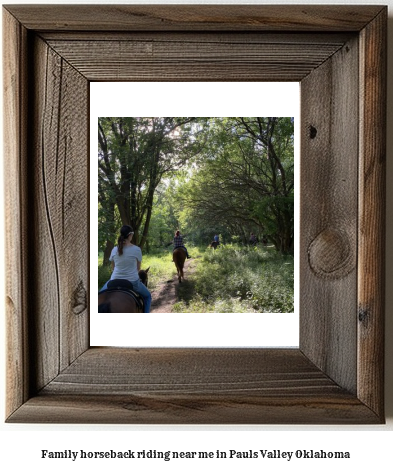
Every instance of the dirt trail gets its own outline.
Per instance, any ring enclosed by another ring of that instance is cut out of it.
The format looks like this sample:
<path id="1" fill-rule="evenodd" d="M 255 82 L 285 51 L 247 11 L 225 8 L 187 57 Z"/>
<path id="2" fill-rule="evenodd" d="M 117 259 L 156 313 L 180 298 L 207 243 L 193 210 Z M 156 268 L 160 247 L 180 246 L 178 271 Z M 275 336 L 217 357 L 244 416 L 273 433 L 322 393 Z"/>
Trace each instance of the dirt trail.
<path id="1" fill-rule="evenodd" d="M 176 274 L 172 279 L 164 282 L 157 287 L 152 293 L 151 313 L 168 313 L 172 312 L 173 306 L 178 300 L 178 290 L 179 284 L 177 276 Z M 188 279 L 195 269 L 197 262 L 193 259 L 185 260 L 184 271 L 185 281 L 181 283 L 181 285 L 186 284 Z"/>

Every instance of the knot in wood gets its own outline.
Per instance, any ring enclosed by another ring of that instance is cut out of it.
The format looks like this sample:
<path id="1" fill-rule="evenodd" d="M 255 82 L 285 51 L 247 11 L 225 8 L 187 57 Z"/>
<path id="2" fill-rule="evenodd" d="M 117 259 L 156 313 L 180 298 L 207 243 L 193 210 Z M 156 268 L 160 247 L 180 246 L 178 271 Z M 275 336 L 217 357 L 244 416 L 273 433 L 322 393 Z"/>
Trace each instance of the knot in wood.
<path id="1" fill-rule="evenodd" d="M 82 282 L 79 282 L 79 283 L 73 295 L 73 313 L 77 315 L 81 313 L 86 309 L 87 305 L 87 293 L 85 288 Z"/>
<path id="2" fill-rule="evenodd" d="M 308 250 L 309 264 L 314 273 L 321 277 L 332 279 L 338 279 L 350 273 L 355 268 L 355 254 L 352 248 L 350 240 L 346 234 L 342 231 L 328 228 L 319 233 L 310 244 Z"/>
<path id="3" fill-rule="evenodd" d="M 312 139 L 316 138 L 317 134 L 317 130 L 314 126 L 310 125 L 309 128 L 310 135 L 310 139 Z"/>
<path id="4" fill-rule="evenodd" d="M 370 312 L 367 308 L 359 307 L 358 316 L 358 318 L 359 322 L 363 324 L 363 326 L 367 326 L 368 321 L 370 316 Z"/>

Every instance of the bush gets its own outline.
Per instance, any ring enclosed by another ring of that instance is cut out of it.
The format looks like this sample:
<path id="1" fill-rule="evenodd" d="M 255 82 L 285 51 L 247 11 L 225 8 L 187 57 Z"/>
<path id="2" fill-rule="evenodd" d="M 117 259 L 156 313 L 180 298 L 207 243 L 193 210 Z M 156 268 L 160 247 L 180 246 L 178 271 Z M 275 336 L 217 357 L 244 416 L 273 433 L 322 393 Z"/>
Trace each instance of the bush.
<path id="1" fill-rule="evenodd" d="M 200 312 L 199 308 L 204 307 L 203 312 L 247 312 L 270 313 L 290 313 L 294 311 L 293 279 L 293 257 L 284 257 L 271 248 L 247 247 L 242 247 L 235 245 L 221 246 L 217 251 L 210 250 L 206 251 L 194 275 L 195 291 L 198 297 L 187 305 L 183 302 L 178 307 L 177 311 Z"/>
<path id="2" fill-rule="evenodd" d="M 98 268 L 98 290 L 100 290 L 105 283 L 110 279 L 111 274 L 111 270 L 110 266 L 103 266 L 101 263 Z"/>
<path id="3" fill-rule="evenodd" d="M 267 247 L 248 247 L 232 244 L 220 246 L 217 250 L 193 247 L 188 248 L 190 254 L 198 263 L 194 273 L 189 276 L 179 290 L 179 302 L 175 304 L 173 311 L 181 313 L 191 312 L 196 313 L 290 313 L 294 311 L 294 295 L 293 288 L 294 270 L 293 257 L 281 255 L 272 248 Z M 170 247 L 166 250 L 143 255 L 142 268 L 150 267 L 148 289 L 153 290 L 159 283 L 173 278 L 176 273 L 175 267 L 172 261 L 172 251 Z M 110 267 L 105 267 L 101 264 L 98 269 L 99 281 L 99 290 L 110 277 Z"/>

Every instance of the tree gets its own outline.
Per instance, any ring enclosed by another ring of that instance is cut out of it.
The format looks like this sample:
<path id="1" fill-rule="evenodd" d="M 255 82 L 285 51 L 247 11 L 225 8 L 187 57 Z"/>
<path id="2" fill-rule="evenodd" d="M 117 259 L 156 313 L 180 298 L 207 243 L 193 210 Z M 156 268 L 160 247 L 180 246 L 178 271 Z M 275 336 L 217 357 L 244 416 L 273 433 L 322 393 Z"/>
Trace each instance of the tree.
<path id="1" fill-rule="evenodd" d="M 99 118 L 98 131 L 99 153 L 98 161 L 99 177 L 99 201 L 102 207 L 112 214 L 114 206 L 122 224 L 128 224 L 132 226 L 134 231 L 134 242 L 143 248 L 147 238 L 153 207 L 154 193 L 162 178 L 185 164 L 193 152 L 194 143 L 192 125 L 195 119 L 188 117 L 158 117 L 148 118 L 130 117 L 110 118 Z"/>
<path id="2" fill-rule="evenodd" d="M 204 142 L 209 144 L 200 158 L 198 169 L 188 187 L 186 194 L 187 206 L 192 210 L 194 219 L 205 225 L 212 223 L 225 225 L 228 230 L 246 240 L 250 230 L 257 229 L 260 234 L 266 235 L 279 251 L 286 253 L 293 251 L 293 203 L 294 183 L 293 148 L 293 122 L 291 118 L 270 117 L 215 118 L 210 120 L 209 127 L 204 130 L 208 137 Z"/>

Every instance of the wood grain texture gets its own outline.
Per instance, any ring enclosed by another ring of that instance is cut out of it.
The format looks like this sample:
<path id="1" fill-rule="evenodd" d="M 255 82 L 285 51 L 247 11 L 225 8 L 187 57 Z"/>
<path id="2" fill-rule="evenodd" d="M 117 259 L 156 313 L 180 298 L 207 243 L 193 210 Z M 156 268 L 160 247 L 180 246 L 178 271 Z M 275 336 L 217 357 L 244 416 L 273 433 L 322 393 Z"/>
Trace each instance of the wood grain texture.
<path id="1" fill-rule="evenodd" d="M 42 394 L 57 393 L 62 394 L 110 394 L 125 395 L 129 393 L 152 393 L 169 394 L 173 393 L 214 395 L 217 393 L 234 395 L 240 391 L 246 394 L 262 394 L 276 397 L 284 386 L 290 395 L 310 395 L 314 389 L 324 390 L 341 391 L 335 383 L 315 368 L 312 363 L 297 350 L 218 349 L 136 349 L 92 348 L 83 354 L 42 391 Z"/>
<path id="2" fill-rule="evenodd" d="M 358 357 L 359 363 L 358 372 L 359 398 L 372 409 L 378 413 L 383 411 L 384 345 L 385 265 L 385 201 L 386 135 L 386 82 L 378 79 L 386 76 L 387 42 L 385 25 L 387 20 L 387 11 L 383 10 L 373 23 L 363 30 L 360 36 L 361 59 L 360 70 L 360 131 L 359 196 L 359 223 L 358 294 Z"/>
<path id="3" fill-rule="evenodd" d="M 174 8 L 167 5 L 102 5 L 93 7 L 85 5 L 53 5 L 49 8 L 43 5 L 6 5 L 5 7 L 21 21 L 26 27 L 37 31 L 54 30 L 74 30 L 136 31 L 140 30 L 149 31 L 303 31 L 360 31 L 382 8 L 378 6 L 341 5 L 338 9 L 336 5 L 266 5 L 262 7 L 258 5 L 205 5 L 201 6 L 185 5 L 178 5 Z"/>
<path id="4" fill-rule="evenodd" d="M 7 191 L 7 322 L 8 326 L 7 413 L 8 422 L 121 423 L 383 423 L 383 261 L 384 131 L 386 7 L 257 6 L 228 8 L 183 7 L 85 6 L 41 6 L 9 6 L 5 11 L 5 149 L 10 182 Z M 272 71 L 286 80 L 301 80 L 302 98 L 301 333 L 300 350 L 148 350 L 89 348 L 87 299 L 88 277 L 88 86 L 92 76 L 99 80 L 171 78 L 179 58 L 184 58 L 176 80 L 265 80 Z M 283 54 L 275 65 L 268 44 Z M 106 63 L 108 74 L 98 70 Z"/>
<path id="5" fill-rule="evenodd" d="M 40 357 L 48 358 L 48 363 L 38 363 L 37 368 L 52 367 L 48 374 L 37 372 L 37 382 L 40 387 L 47 383 L 61 370 L 69 365 L 88 345 L 88 308 L 87 295 L 89 270 L 88 265 L 88 215 L 89 211 L 88 176 L 88 103 L 88 84 L 84 78 L 38 37 L 35 43 L 35 70 L 36 84 L 34 102 L 34 122 L 37 127 L 34 133 L 35 141 L 33 149 L 38 151 L 34 156 L 32 173 L 35 187 L 35 218 L 36 228 L 34 245 L 35 251 L 35 293 L 41 296 L 36 299 L 37 327 L 38 347 L 45 348 Z"/>
<path id="6" fill-rule="evenodd" d="M 313 36 L 297 38 L 293 35 L 289 42 L 278 41 L 268 35 L 259 34 L 259 41 L 254 34 L 254 41 L 250 42 L 247 36 L 237 37 L 218 37 L 211 35 L 208 42 L 205 35 L 195 34 L 183 35 L 180 41 L 176 35 L 169 35 L 165 41 L 157 39 L 140 40 L 129 35 L 127 39 L 102 41 L 82 40 L 77 41 L 52 39 L 47 42 L 70 64 L 89 80 L 126 81 L 169 81 L 173 80 L 194 81 L 203 77 L 204 81 L 221 80 L 224 76 L 228 81 L 237 80 L 300 81 L 329 57 L 342 47 L 344 41 L 330 42 L 313 41 Z M 198 41 L 198 37 L 205 38 L 205 41 Z"/>
<path id="7" fill-rule="evenodd" d="M 28 216 L 26 206 L 27 174 L 26 163 L 23 159 L 26 153 L 26 139 L 25 130 L 21 125 L 26 114 L 27 105 L 25 84 L 27 75 L 26 58 L 25 54 L 27 47 L 27 32 L 9 13 L 3 12 L 3 66 L 4 88 L 4 109 L 3 113 L 4 127 L 4 142 L 3 146 L 4 160 L 4 174 L 8 184 L 5 188 L 4 202 L 5 208 L 5 238 L 7 245 L 7 250 L 5 256 L 5 289 L 7 338 L 6 342 L 7 354 L 7 379 L 6 410 L 10 414 L 29 398 L 29 367 L 27 354 L 28 348 L 27 314 L 26 271 L 29 256 L 26 248 Z"/>
<path id="8" fill-rule="evenodd" d="M 314 366 L 299 350 L 205 349 L 126 349 L 92 348 L 83 355 L 44 389 L 40 395 L 29 400 L 9 421 L 16 422 L 54 423 L 205 423 L 209 424 L 242 423 L 280 423 L 283 418 L 299 424 L 309 423 L 376 423 L 377 417 L 360 403 L 357 398 L 341 388 Z"/>
<path id="9" fill-rule="evenodd" d="M 89 41 L 100 42 L 114 41 L 125 42 L 149 42 L 166 43 L 179 42 L 187 44 L 194 43 L 201 45 L 201 48 L 210 43 L 249 44 L 311 44 L 332 45 L 341 46 L 352 37 L 357 36 L 358 32 L 323 32 L 319 31 L 315 32 L 285 32 L 284 36 L 282 32 L 246 31 L 159 31 L 102 31 L 51 30 L 47 31 L 40 31 L 39 35 L 45 42 L 50 43 L 60 41 L 73 41 L 75 46 L 80 41 L 85 42 Z"/>
<path id="10" fill-rule="evenodd" d="M 358 116 L 358 52 L 357 41 L 349 41 L 343 48 L 306 78 L 301 84 L 302 117 L 301 182 L 301 193 L 300 285 L 301 291 L 300 348 L 319 368 L 352 393 L 356 394 L 356 369 L 357 365 L 356 340 L 357 275 L 356 270 L 357 248 Z M 324 91 L 323 95 L 316 91 Z"/>
<path id="11" fill-rule="evenodd" d="M 33 397 L 24 405 L 7 421 L 15 423 L 79 423 L 102 424 L 217 424 L 279 424 L 288 423 L 301 425 L 308 424 L 374 424 L 381 421 L 355 397 L 347 394 L 337 395 L 330 392 L 320 396 L 286 398 L 251 396 L 246 396 L 240 393 L 232 397 L 225 395 L 207 396 L 203 395 L 185 398 L 180 395 L 152 395 L 148 396 L 118 395 L 89 396 L 71 395 L 49 395 Z"/>

